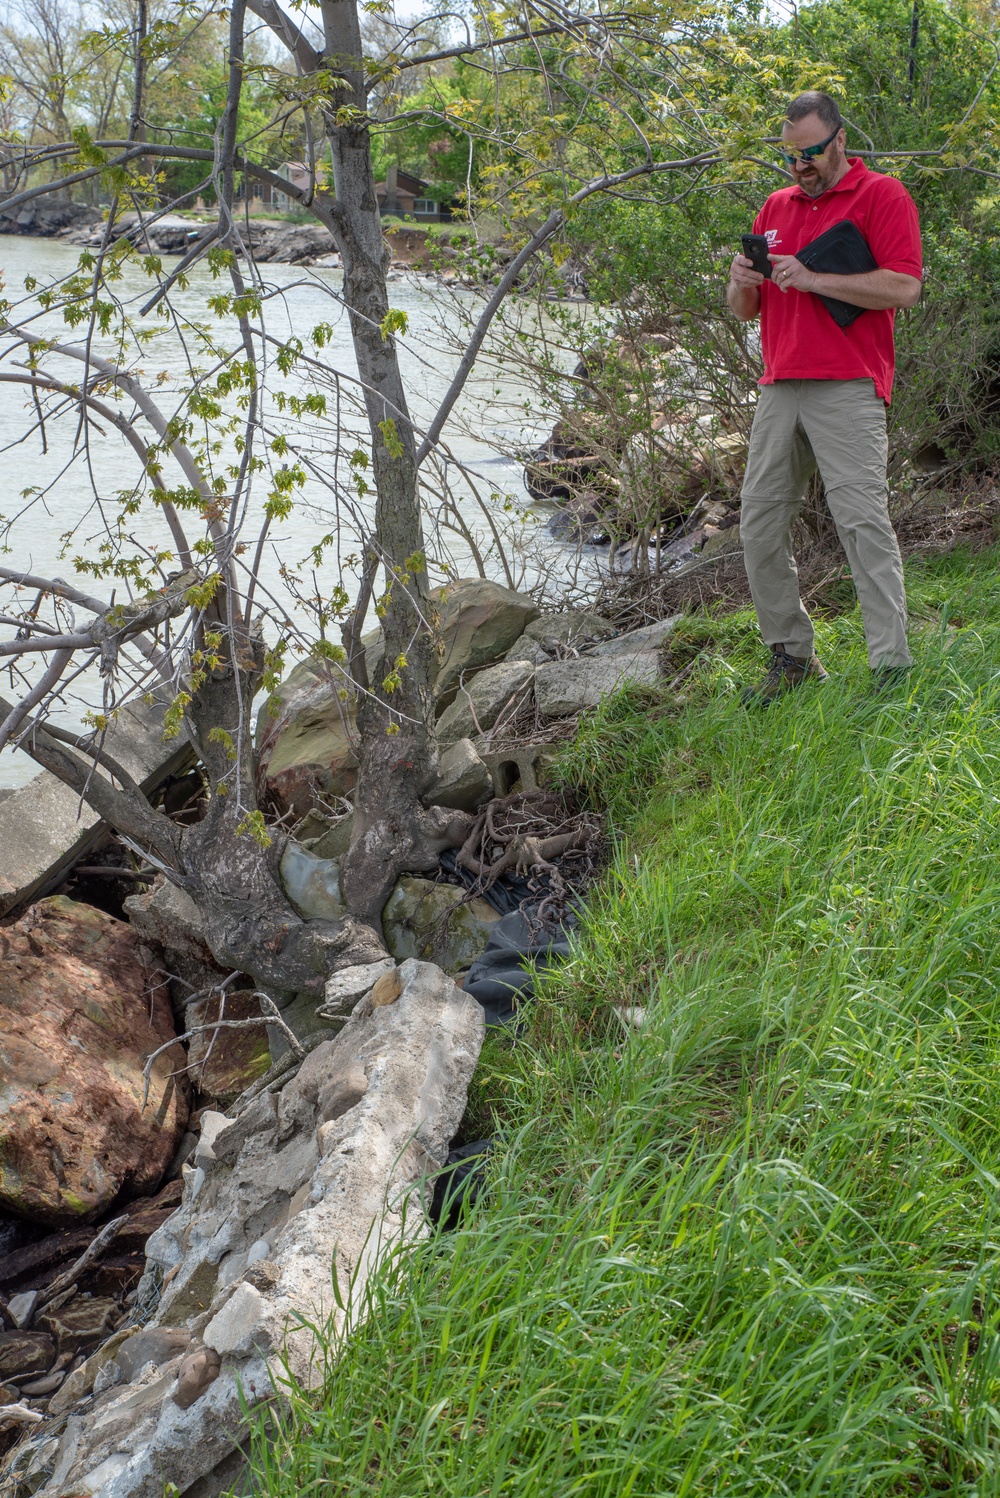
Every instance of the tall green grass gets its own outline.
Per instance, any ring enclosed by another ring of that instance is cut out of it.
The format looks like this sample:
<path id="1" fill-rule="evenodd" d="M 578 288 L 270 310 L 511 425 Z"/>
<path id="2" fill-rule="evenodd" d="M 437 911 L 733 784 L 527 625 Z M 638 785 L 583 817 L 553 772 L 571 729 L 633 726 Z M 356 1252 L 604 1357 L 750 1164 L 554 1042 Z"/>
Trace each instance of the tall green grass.
<path id="1" fill-rule="evenodd" d="M 762 655 L 747 615 L 696 626 L 720 642 L 688 678 L 686 707 L 623 696 L 594 718 L 568 753 L 563 773 L 607 809 L 620 837 L 612 868 L 588 905 L 575 957 L 543 985 L 529 1033 L 518 1041 L 490 1037 L 472 1093 L 474 1124 L 490 1119 L 502 1136 L 488 1193 L 458 1232 L 438 1236 L 382 1273 L 370 1289 L 367 1318 L 314 1394 L 301 1394 L 257 1449 L 256 1491 L 274 1494 L 657 1498 L 661 1495 L 992 1495 L 1000 1492 L 1000 1008 L 997 1001 L 1000 701 L 1000 583 L 993 554 L 911 566 L 917 668 L 897 695 L 872 704 L 856 614 L 819 628 L 820 651 L 834 678 L 761 712 L 745 713 L 735 692 Z M 647 1011 L 638 1031 L 621 1011 L 632 1005 Z"/>

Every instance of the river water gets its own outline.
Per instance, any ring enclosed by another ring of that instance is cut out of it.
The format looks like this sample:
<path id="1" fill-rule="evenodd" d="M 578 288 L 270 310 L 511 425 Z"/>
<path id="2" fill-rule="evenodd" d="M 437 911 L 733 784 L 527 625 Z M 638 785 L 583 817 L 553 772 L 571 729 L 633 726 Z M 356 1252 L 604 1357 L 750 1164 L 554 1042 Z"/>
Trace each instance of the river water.
<path id="1" fill-rule="evenodd" d="M 343 376 L 338 382 L 300 364 L 285 378 L 272 363 L 265 422 L 268 441 L 282 434 L 305 461 L 309 475 L 287 520 L 272 526 L 263 549 L 259 598 L 274 619 L 296 610 L 294 594 L 327 596 L 338 583 L 352 596 L 356 584 L 350 563 L 371 499 L 358 494 L 348 455 L 366 447 L 364 422 L 356 406 L 355 367 L 337 269 L 263 265 L 266 331 L 277 341 L 300 338 L 309 354 Z M 148 502 L 122 526 L 118 520 L 119 495 L 131 491 L 141 474 L 137 456 L 118 431 L 98 421 L 83 443 L 75 413 L 38 423 L 30 394 L 19 385 L 1 384 L 0 393 L 4 566 L 45 576 L 60 576 L 107 598 L 116 581 L 80 579 L 73 562 L 80 554 L 93 559 L 111 531 L 121 554 L 172 546 L 160 509 Z M 526 392 L 488 356 L 478 366 L 443 433 L 449 454 L 428 476 L 425 506 L 432 578 L 475 573 L 477 551 L 488 575 L 517 586 L 537 585 L 542 577 L 567 578 L 580 564 L 575 549 L 552 539 L 524 490 L 520 465 L 510 453 L 538 442 L 551 423 L 534 415 Z M 470 293 L 447 293 L 425 278 L 400 274 L 390 287 L 391 304 L 407 315 L 407 331 L 398 339 L 414 425 L 422 429 L 435 411 L 456 367 L 462 310 L 475 309 Z M 168 418 L 192 385 L 192 363 L 203 369 L 211 361 L 198 346 L 198 324 L 231 347 L 233 326 L 220 326 L 206 306 L 210 295 L 230 289 L 203 264 L 193 268 L 188 286 L 171 294 L 178 321 L 168 326 L 151 314 L 135 321 L 154 332 L 149 342 L 130 346 L 124 362 L 143 374 Z M 66 328 L 62 315 L 39 309 L 38 293 L 76 270 L 80 249 L 54 241 L 4 236 L 0 241 L 0 260 L 7 297 L 17 305 L 11 321 L 31 318 L 30 329 L 65 343 L 78 342 L 83 333 Z M 86 708 L 101 705 L 101 684 L 92 673 L 76 681 L 54 716 L 68 726 L 79 723 Z M 156 283 L 138 266 L 129 265 L 115 289 L 134 317 Z M 241 538 L 255 547 L 268 484 L 257 479 L 243 515 Z M 37 770 L 20 750 L 0 753 L 0 787 L 20 784 Z M 289 397 L 323 391 L 328 414 L 296 417 L 276 401 L 279 388 Z M 81 365 L 51 358 L 46 366 L 73 384 L 80 379 Z M 230 437 L 214 460 L 217 473 L 235 456 Z M 0 369 L 25 357 L 0 341 Z M 318 324 L 326 325 L 326 346 L 318 353 L 309 338 Z M 310 550 L 331 534 L 335 538 L 317 567 Z M 94 349 L 110 355 L 112 340 L 97 336 Z M 183 481 L 172 464 L 164 473 L 172 485 Z M 152 432 L 139 417 L 135 429 L 148 440 Z M 20 689 L 7 680 L 2 695 Z M 164 256 L 165 271 L 177 262 Z"/>

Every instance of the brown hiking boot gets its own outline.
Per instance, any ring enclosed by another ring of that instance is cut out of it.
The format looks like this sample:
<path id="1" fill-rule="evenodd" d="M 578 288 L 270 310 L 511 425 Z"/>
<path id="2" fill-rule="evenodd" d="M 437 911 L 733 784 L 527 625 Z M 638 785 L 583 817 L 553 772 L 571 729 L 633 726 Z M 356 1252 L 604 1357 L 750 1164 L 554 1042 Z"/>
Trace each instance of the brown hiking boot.
<path id="1" fill-rule="evenodd" d="M 764 679 L 743 692 L 741 701 L 747 706 L 756 705 L 767 706 L 780 695 L 800 685 L 809 678 L 821 682 L 829 677 L 815 653 L 810 659 L 794 657 L 787 653 L 782 644 L 772 645 L 772 663 Z"/>

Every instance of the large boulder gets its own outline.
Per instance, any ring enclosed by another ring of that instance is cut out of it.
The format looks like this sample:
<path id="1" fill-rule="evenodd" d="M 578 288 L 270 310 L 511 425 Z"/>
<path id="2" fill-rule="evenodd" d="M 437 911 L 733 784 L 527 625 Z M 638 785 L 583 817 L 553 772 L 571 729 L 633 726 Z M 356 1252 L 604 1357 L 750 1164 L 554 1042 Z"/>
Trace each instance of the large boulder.
<path id="1" fill-rule="evenodd" d="M 605 698 L 629 685 L 655 685 L 660 675 L 659 659 L 655 652 L 648 651 L 639 654 L 607 659 L 591 656 L 551 662 L 538 668 L 535 681 L 536 706 L 543 717 L 556 718 L 570 716 L 596 708 Z"/>
<path id="2" fill-rule="evenodd" d="M 117 1341 L 70 1376 L 74 1387 L 59 1398 L 58 1419 L 46 1421 L 12 1454 L 0 1490 L 13 1470 L 30 1473 L 30 1490 L 39 1498 L 98 1493 L 103 1498 L 162 1498 L 164 1491 L 205 1494 L 228 1490 L 235 1478 L 220 1480 L 256 1406 L 281 1397 L 288 1378 L 308 1387 L 319 1374 L 311 1325 L 331 1327 L 331 1347 L 364 1312 L 367 1281 L 382 1259 L 427 1234 L 428 1177 L 442 1167 L 462 1114 L 484 1034 L 483 1009 L 434 966 L 409 961 L 397 970 L 392 999 L 360 1006 L 337 1037 L 312 1051 L 296 1077 L 278 1093 L 263 1093 L 214 1136 L 187 1174 L 182 1207 L 147 1242 L 149 1270 L 140 1291 L 140 1304 L 159 1304 L 144 1329 Z"/>
<path id="3" fill-rule="evenodd" d="M 442 657 L 435 688 L 439 700 L 446 704 L 450 701 L 462 674 L 502 659 L 531 622 L 539 616 L 540 610 L 532 600 L 501 585 L 484 579 L 462 579 L 447 585 L 434 595 L 440 612 L 439 629 Z"/>
<path id="4" fill-rule="evenodd" d="M 539 712 L 546 717 L 568 716 L 593 709 L 606 697 L 628 685 L 654 686 L 660 677 L 659 652 L 667 642 L 683 616 L 676 615 L 597 644 L 589 653 L 578 658 L 550 662 L 537 668 L 535 678 L 535 697 Z"/>
<path id="5" fill-rule="evenodd" d="M 174 1075 L 187 1059 L 179 1045 L 162 1053 L 152 1065 L 147 1102 L 143 1103 L 145 1057 L 176 1034 L 162 976 L 148 967 L 141 946 L 129 926 L 93 908 L 55 896 L 32 907 L 20 921 L 0 934 L 0 1208 L 37 1222 L 60 1225 L 90 1220 L 121 1197 L 142 1196 L 155 1190 L 171 1162 L 187 1118 L 186 1092 Z"/>
<path id="6" fill-rule="evenodd" d="M 509 660 L 477 673 L 470 682 L 459 687 L 453 701 L 439 719 L 436 731 L 439 742 L 446 744 L 481 734 L 492 728 L 508 704 L 514 707 L 530 686 L 535 668 L 529 661 Z"/>
<path id="7" fill-rule="evenodd" d="M 304 661 L 293 669 L 258 715 L 256 734 L 259 772 L 271 797 L 280 807 L 305 817 L 320 796 L 343 796 L 355 787 L 358 769 L 356 716 L 357 702 L 339 669 L 323 662 Z"/>

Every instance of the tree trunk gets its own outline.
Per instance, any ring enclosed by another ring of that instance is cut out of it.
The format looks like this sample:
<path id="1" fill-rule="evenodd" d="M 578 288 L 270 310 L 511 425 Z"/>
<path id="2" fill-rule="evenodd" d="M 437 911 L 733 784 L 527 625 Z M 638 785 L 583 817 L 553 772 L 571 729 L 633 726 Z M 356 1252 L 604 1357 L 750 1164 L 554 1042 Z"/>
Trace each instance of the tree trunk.
<path id="1" fill-rule="evenodd" d="M 344 293 L 371 432 L 376 499 L 373 542 L 380 557 L 385 588 L 382 601 L 385 650 L 383 674 L 361 698 L 358 715 L 361 749 L 352 846 L 343 863 L 342 888 L 349 909 L 376 926 L 386 899 L 400 872 L 433 868 L 443 847 L 461 843 L 464 823 L 453 814 L 424 810 L 419 800 L 436 771 L 437 751 L 432 732 L 432 685 L 436 669 L 435 622 L 429 595 L 417 478 L 416 450 L 393 333 L 386 321 L 389 310 L 386 276 L 390 253 L 383 235 L 372 166 L 362 47 L 356 0 L 323 0 L 325 63 L 341 80 L 323 115 L 331 149 L 335 198 L 330 212 L 344 268 Z"/>

